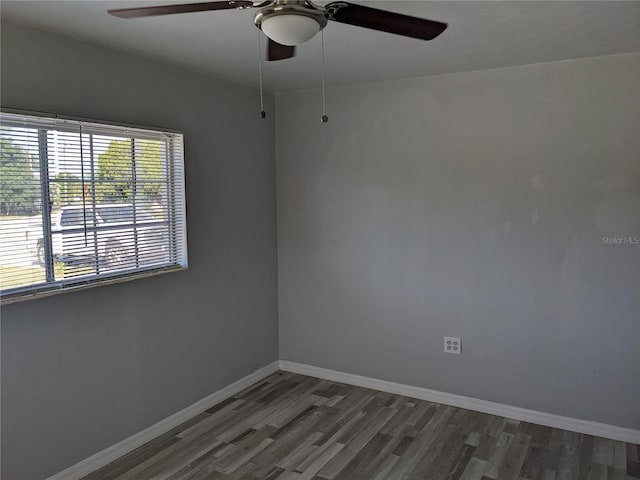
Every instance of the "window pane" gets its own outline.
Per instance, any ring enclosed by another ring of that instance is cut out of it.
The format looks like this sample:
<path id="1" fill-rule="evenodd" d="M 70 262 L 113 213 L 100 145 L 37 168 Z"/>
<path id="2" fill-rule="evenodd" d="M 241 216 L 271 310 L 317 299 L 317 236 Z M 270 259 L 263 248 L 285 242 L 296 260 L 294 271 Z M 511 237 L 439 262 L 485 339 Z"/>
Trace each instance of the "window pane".
<path id="1" fill-rule="evenodd" d="M 1 125 L 0 130 L 0 286 L 2 290 L 45 282 L 43 230 L 40 213 L 41 207 L 41 197 L 39 165 L 38 129 L 16 127 Z"/>
<path id="2" fill-rule="evenodd" d="M 58 193 L 55 204 L 60 209 L 52 211 L 52 235 L 55 259 L 59 265 L 55 273 L 58 280 L 87 275 L 99 275 L 164 264 L 169 261 L 169 225 L 165 213 L 168 209 L 166 164 L 167 156 L 164 142 L 118 136 L 108 136 L 83 133 L 80 146 L 80 130 L 67 132 L 51 132 L 48 137 L 49 171 L 57 173 L 50 189 Z"/>

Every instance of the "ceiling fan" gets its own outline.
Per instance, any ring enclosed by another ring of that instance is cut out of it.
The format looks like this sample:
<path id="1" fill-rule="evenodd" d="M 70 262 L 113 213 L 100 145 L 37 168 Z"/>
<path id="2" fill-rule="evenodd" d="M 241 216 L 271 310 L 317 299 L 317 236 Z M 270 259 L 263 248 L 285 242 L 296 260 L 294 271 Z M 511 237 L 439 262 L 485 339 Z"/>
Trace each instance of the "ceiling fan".
<path id="1" fill-rule="evenodd" d="M 257 8 L 253 23 L 268 36 L 267 60 L 272 61 L 290 58 L 295 55 L 295 47 L 309 40 L 327 25 L 329 20 L 351 25 L 424 40 L 431 40 L 438 36 L 447 28 L 447 24 L 431 20 L 414 17 L 341 1 L 335 1 L 323 6 L 315 4 L 308 0 L 269 0 L 262 2 L 254 2 L 246 0 L 230 0 L 195 3 L 107 10 L 112 15 L 122 18 L 132 18 L 217 10 Z"/>

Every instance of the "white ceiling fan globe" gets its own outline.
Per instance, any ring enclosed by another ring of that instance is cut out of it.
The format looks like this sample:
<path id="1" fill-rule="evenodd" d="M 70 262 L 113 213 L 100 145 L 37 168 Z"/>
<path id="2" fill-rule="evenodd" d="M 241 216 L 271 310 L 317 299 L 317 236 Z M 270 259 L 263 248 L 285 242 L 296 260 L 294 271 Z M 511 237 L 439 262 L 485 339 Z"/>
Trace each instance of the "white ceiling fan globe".
<path id="1" fill-rule="evenodd" d="M 294 13 L 283 13 L 278 15 L 274 15 L 263 19 L 261 23 L 260 27 L 267 37 L 276 42 L 282 45 L 291 46 L 296 46 L 306 42 L 315 36 L 320 30 L 321 26 L 315 19 L 308 16 Z"/>

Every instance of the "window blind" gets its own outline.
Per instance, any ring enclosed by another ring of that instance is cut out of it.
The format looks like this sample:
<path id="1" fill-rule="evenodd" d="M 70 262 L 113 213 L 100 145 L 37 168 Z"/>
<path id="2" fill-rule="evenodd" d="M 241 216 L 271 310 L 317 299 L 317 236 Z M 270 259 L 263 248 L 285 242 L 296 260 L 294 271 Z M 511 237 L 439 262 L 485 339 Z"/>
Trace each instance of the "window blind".
<path id="1" fill-rule="evenodd" d="M 119 281 L 187 267 L 184 179 L 183 136 L 179 133 L 91 122 L 2 112 L 0 116 L 0 295 L 3 303 L 100 283 Z"/>

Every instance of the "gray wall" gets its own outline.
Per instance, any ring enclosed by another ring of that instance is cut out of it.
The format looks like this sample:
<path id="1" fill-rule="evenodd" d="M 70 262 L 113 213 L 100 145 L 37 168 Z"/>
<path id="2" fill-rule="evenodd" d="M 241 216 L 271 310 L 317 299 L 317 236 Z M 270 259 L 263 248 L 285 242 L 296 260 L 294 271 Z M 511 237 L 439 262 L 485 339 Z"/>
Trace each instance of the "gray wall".
<path id="1" fill-rule="evenodd" d="M 640 235 L 640 53 L 329 89 L 327 93 L 329 124 L 319 123 L 320 93 L 316 91 L 277 95 L 276 144 L 277 154 L 280 356 L 285 359 L 563 415 L 639 429 L 640 421 L 640 245 L 602 245 L 602 236 Z M 463 337 L 463 356 L 443 354 L 444 335 Z"/>
<path id="2" fill-rule="evenodd" d="M 2 106 L 179 129 L 185 134 L 189 270 L 182 272 L 2 307 L 2 478 L 20 480 L 40 479 L 59 471 L 185 407 L 224 386 L 278 358 L 277 329 L 274 130 L 273 115 L 264 122 L 258 118 L 259 98 L 257 92 L 175 68 L 60 37 L 8 24 L 2 24 Z M 267 96 L 269 110 L 273 113 L 273 97 Z"/>

